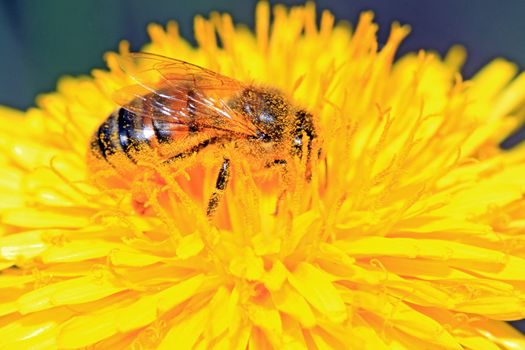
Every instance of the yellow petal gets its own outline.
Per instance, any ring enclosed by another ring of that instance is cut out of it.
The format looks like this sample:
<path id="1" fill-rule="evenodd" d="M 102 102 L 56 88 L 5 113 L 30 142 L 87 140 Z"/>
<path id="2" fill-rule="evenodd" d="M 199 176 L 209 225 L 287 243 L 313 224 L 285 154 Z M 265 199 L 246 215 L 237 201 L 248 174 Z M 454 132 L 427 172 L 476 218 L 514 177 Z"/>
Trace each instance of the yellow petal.
<path id="1" fill-rule="evenodd" d="M 384 296 L 357 291 L 347 291 L 350 302 L 374 313 L 388 321 L 392 326 L 410 335 L 427 343 L 438 345 L 448 349 L 461 349 L 461 347 L 452 335 L 440 324 L 431 318 L 411 308 L 402 301 Z"/>
<path id="2" fill-rule="evenodd" d="M 166 289 L 159 293 L 158 308 L 160 312 L 165 312 L 171 309 L 183 301 L 189 298 L 194 295 L 199 291 L 201 287 L 211 288 L 211 286 L 205 285 L 206 278 L 202 275 L 197 275 L 185 279 L 181 282 L 173 286 Z"/>
<path id="3" fill-rule="evenodd" d="M 124 245 L 100 240 L 83 240 L 81 241 L 75 241 L 49 247 L 46 251 L 41 254 L 43 261 L 47 263 L 66 262 L 73 262 L 99 258 L 107 256 L 112 252 L 120 250 L 129 251 L 129 248 Z"/>
<path id="4" fill-rule="evenodd" d="M 7 209 L 2 214 L 2 221 L 6 224 L 22 227 L 33 228 L 79 228 L 88 226 L 90 222 L 90 218 L 86 214 L 85 210 L 78 210 L 71 208 L 56 210 L 46 209 L 48 210 L 41 209 L 21 208 L 19 209 Z"/>
<path id="5" fill-rule="evenodd" d="M 502 280 L 511 275 L 514 279 L 521 279 L 523 278 L 514 272 L 522 263 L 520 258 L 514 257 L 510 259 L 505 253 L 498 251 L 455 242 L 430 239 L 396 238 L 375 237 L 367 237 L 351 241 L 337 242 L 337 245 L 344 249 L 347 253 L 356 257 L 365 257 L 384 256 L 416 259 L 421 258 L 425 259 L 443 261 L 451 265 L 457 266 L 475 271 L 484 271 L 488 272 L 493 271 L 500 273 L 505 271 L 507 265 L 507 273 L 501 274 Z"/>
<path id="6" fill-rule="evenodd" d="M 303 327 L 310 328 L 314 327 L 316 323 L 316 318 L 308 303 L 305 300 L 303 296 L 289 286 L 284 284 L 280 290 L 276 290 L 272 292 L 272 299 L 277 309 L 288 314 L 299 322 L 300 322 Z"/>
<path id="7" fill-rule="evenodd" d="M 523 297 L 510 295 L 508 296 L 496 296 L 473 298 L 469 301 L 464 301 L 457 304 L 455 308 L 456 310 L 468 313 L 474 313 L 486 316 L 494 319 L 505 320 L 518 320 L 525 317 L 525 301 Z"/>
<path id="8" fill-rule="evenodd" d="M 110 258 L 113 265 L 120 266 L 132 266 L 136 267 L 152 265 L 161 261 L 161 258 L 157 256 L 142 253 L 138 252 L 116 249 L 110 252 Z"/>
<path id="9" fill-rule="evenodd" d="M 471 325 L 476 328 L 479 332 L 481 334 L 504 349 L 512 350 L 525 349 L 525 339 L 523 334 L 505 322 L 486 320 L 475 322 Z"/>
<path id="10" fill-rule="evenodd" d="M 466 337 L 461 337 L 461 344 L 468 348 L 468 349 L 485 350 L 501 350 L 501 348 L 492 342 L 485 338 L 481 336 L 464 336 Z"/>
<path id="11" fill-rule="evenodd" d="M 300 263 L 288 276 L 288 281 L 295 289 L 302 296 L 313 306 L 319 311 L 324 314 L 330 319 L 335 322 L 343 322 L 347 317 L 346 308 L 338 292 L 326 274 L 317 268 L 307 263 Z"/>
<path id="12" fill-rule="evenodd" d="M 236 276 L 246 278 L 250 280 L 260 280 L 264 274 L 264 266 L 262 258 L 255 255 L 251 249 L 248 249 L 232 259 L 229 267 L 232 274 Z"/>
<path id="13" fill-rule="evenodd" d="M 153 322 L 157 319 L 158 313 L 157 305 L 158 303 L 158 295 L 151 296 L 143 296 L 137 301 L 128 306 L 119 309 L 115 314 L 115 322 L 119 331 L 124 333 L 147 325 Z"/>
<path id="14" fill-rule="evenodd" d="M 57 339 L 58 348 L 71 349 L 84 347 L 102 340 L 109 337 L 118 331 L 115 322 L 114 314 L 108 313 L 98 314 L 97 313 L 73 317 L 60 328 Z"/>
<path id="15" fill-rule="evenodd" d="M 271 307 L 255 304 L 253 304 L 248 310 L 249 317 L 255 326 L 257 326 L 271 334 L 275 334 L 280 335 L 282 332 L 282 325 L 280 316 L 278 311 Z"/>
<path id="16" fill-rule="evenodd" d="M 4 237 L 0 237 L 0 257 L 6 260 L 15 260 L 18 258 L 22 257 L 26 259 L 36 256 L 40 254 L 47 249 L 47 244 L 42 241 L 41 236 L 47 231 L 38 230 L 30 231 L 9 235 Z"/>
<path id="17" fill-rule="evenodd" d="M 178 319 L 180 321 L 172 326 L 158 347 L 159 350 L 178 349 L 192 349 L 201 333 L 203 332 L 203 325 L 208 314 L 206 308 L 201 308 L 203 309 L 187 313 L 183 319 Z"/>
<path id="18" fill-rule="evenodd" d="M 201 238 L 198 233 L 194 233 L 183 237 L 179 243 L 176 252 L 178 257 L 182 259 L 186 259 L 192 257 L 196 255 L 204 248 L 204 244 Z"/>
<path id="19" fill-rule="evenodd" d="M 106 276 L 99 278 L 92 276 L 86 276 L 55 283 L 25 294 L 18 298 L 17 303 L 20 313 L 24 314 L 38 311 L 62 305 L 66 305 L 84 303 L 103 298 L 109 295 L 114 294 L 126 289 L 124 286 L 117 285 Z"/>
<path id="20" fill-rule="evenodd" d="M 0 328 L 0 348 L 5 349 L 52 349 L 57 347 L 56 340 L 57 331 L 61 324 L 71 317 L 73 314 L 71 311 L 63 309 L 56 309 L 52 312 L 46 312 L 23 316 L 20 319 L 16 320 L 5 326 Z"/>
<path id="21" fill-rule="evenodd" d="M 231 316 L 228 312 L 228 304 L 230 296 L 228 291 L 224 287 L 220 287 L 213 297 L 210 303 L 210 309 L 211 317 L 209 334 L 206 335 L 212 339 L 216 338 L 221 334 L 227 330 Z"/>
<path id="22" fill-rule="evenodd" d="M 284 317 L 283 322 L 283 326 L 284 330 L 282 336 L 282 341 L 281 345 L 282 349 L 291 350 L 307 350 L 308 346 L 303 335 L 302 327 L 299 323 L 289 318 Z"/>
<path id="23" fill-rule="evenodd" d="M 273 263 L 271 270 L 264 274 L 263 281 L 265 285 L 268 289 L 272 291 L 276 291 L 280 290 L 287 276 L 287 271 L 285 266 L 278 260 Z"/>

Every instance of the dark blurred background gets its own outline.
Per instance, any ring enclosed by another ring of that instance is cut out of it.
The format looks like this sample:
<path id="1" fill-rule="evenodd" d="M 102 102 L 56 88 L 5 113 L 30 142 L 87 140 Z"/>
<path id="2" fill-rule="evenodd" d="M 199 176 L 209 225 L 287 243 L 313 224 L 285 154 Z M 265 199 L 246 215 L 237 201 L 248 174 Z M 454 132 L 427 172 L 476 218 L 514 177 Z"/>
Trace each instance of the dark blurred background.
<path id="1" fill-rule="evenodd" d="M 137 50 L 148 40 L 145 27 L 150 22 L 164 23 L 170 19 L 178 20 L 183 37 L 192 38 L 192 19 L 195 14 L 208 14 L 211 10 L 228 11 L 235 20 L 252 26 L 255 1 L 201 0 L 184 1 L 180 0 L 49 0 L 45 1 L 25 0 L 0 0 L 0 104 L 25 109 L 32 106 L 36 94 L 53 90 L 60 75 L 88 74 L 93 67 L 104 67 L 102 56 L 105 51 L 116 49 L 120 39 L 130 40 L 132 48 Z M 360 12 L 369 9 L 373 10 L 380 25 L 379 40 L 384 43 L 388 34 L 391 22 L 396 20 L 412 25 L 412 33 L 400 48 L 400 54 L 420 49 L 434 49 L 443 55 L 452 44 L 462 43 L 468 49 L 468 59 L 463 71 L 467 78 L 493 58 L 501 56 L 516 62 L 522 69 L 525 65 L 525 0 L 496 1 L 492 0 L 353 0 L 349 1 L 331 0 L 318 0 L 317 9 L 330 9 L 338 19 L 348 20 L 355 24 Z M 284 4 L 301 4 L 305 2 L 282 0 Z M 525 331 L 525 324 L 521 324 L 521 329 Z"/>
<path id="2" fill-rule="evenodd" d="M 105 51 L 116 49 L 120 39 L 129 39 L 133 49 L 138 49 L 147 41 L 146 24 L 152 22 L 164 23 L 169 19 L 177 20 L 185 37 L 192 37 L 192 19 L 195 14 L 206 14 L 213 10 L 229 11 L 236 21 L 252 25 L 255 1 L 201 0 L 184 1 L 178 0 L 49 0 L 45 1 L 23 0 L 0 0 L 0 103 L 23 109 L 31 106 L 37 93 L 53 90 L 58 77 L 65 74 L 88 74 L 91 68 L 103 66 L 102 55 Z M 518 63 L 521 67 L 525 66 L 525 0 L 496 1 L 492 0 L 368 0 L 339 1 L 335 0 L 318 0 L 317 9 L 329 8 L 340 19 L 345 19 L 355 23 L 361 10 L 372 9 L 380 25 L 379 40 L 385 42 L 391 22 L 395 20 L 411 24 L 413 32 L 401 47 L 401 53 L 430 47 L 443 54 L 452 44 L 461 43 L 467 47 L 469 55 L 463 74 L 469 76 L 494 57 L 502 56 Z M 286 4 L 301 4 L 303 1 L 281 1 Z"/>

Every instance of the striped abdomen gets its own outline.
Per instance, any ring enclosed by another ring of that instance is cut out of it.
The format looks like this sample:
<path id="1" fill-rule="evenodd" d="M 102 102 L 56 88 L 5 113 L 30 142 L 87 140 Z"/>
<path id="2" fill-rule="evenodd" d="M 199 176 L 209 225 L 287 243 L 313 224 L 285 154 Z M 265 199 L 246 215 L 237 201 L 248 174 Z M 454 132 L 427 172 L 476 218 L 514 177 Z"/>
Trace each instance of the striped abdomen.
<path id="1" fill-rule="evenodd" d="M 91 150 L 95 155 L 100 156 L 107 160 L 111 156 L 117 153 L 124 153 L 130 160 L 134 162 L 133 153 L 138 152 L 145 147 L 151 147 L 160 144 L 170 142 L 172 133 L 165 121 L 145 117 L 141 117 L 126 109 L 121 108 L 115 112 L 105 121 L 100 126 L 93 136 L 91 142 Z"/>
<path id="2" fill-rule="evenodd" d="M 194 101 L 194 90 L 188 90 L 183 93 L 179 91 L 176 98 L 166 100 L 164 96 L 170 96 L 169 92 L 160 91 L 132 101 L 129 109 L 121 108 L 111 114 L 107 120 L 103 122 L 93 136 L 91 143 L 91 151 L 97 156 L 106 160 L 111 156 L 118 153 L 124 153 L 128 159 L 135 163 L 134 154 L 148 148 L 154 148 L 188 136 L 198 131 L 195 121 L 196 108 Z M 159 106 L 165 106 L 175 114 L 179 112 L 187 117 L 184 123 L 171 123 L 165 120 L 166 116 L 156 117 Z M 142 111 L 139 113 L 132 112 L 137 110 Z"/>

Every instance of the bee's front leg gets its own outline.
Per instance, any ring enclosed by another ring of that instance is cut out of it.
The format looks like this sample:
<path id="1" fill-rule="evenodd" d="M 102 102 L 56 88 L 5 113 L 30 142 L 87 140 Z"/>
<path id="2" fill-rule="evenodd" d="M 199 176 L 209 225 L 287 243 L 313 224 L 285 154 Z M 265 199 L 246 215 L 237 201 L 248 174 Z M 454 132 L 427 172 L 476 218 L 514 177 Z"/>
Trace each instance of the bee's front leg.
<path id="1" fill-rule="evenodd" d="M 216 182 L 215 189 L 210 198 L 208 202 L 207 213 L 207 217 L 212 217 L 219 203 L 221 197 L 228 183 L 230 175 L 230 161 L 228 158 L 224 158 L 224 160 L 218 174 Z"/>

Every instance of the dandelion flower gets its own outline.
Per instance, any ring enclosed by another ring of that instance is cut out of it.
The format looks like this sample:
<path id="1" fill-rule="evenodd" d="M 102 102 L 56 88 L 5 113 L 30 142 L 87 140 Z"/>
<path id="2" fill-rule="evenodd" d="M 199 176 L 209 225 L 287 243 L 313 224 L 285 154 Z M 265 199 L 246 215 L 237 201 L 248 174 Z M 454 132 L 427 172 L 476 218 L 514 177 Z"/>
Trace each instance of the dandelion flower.
<path id="1" fill-rule="evenodd" d="M 111 188 L 94 182 L 86 161 L 91 134 L 117 108 L 110 96 L 127 78 L 116 62 L 117 53 L 107 54 L 109 70 L 96 70 L 91 77 L 61 78 L 57 92 L 38 97 L 38 107 L 23 113 L 4 107 L 0 111 L 0 269 L 0 349 L 69 349 L 87 347 L 95 349 L 267 349 L 525 349 L 525 339 L 504 321 L 525 318 L 525 161 L 523 149 L 503 151 L 497 145 L 525 116 L 525 78 L 512 63 L 497 58 L 466 82 L 458 72 L 466 56 L 462 47 L 452 47 L 445 57 L 423 51 L 393 60 L 398 46 L 410 29 L 395 23 L 385 44 L 378 45 L 372 13 L 363 12 L 354 31 L 348 23 L 335 23 L 333 15 L 324 10 L 317 21 L 313 3 L 293 8 L 273 7 L 262 1 L 257 7 L 255 31 L 234 24 L 229 14 L 195 18 L 196 49 L 179 36 L 176 23 L 148 26 L 151 42 L 143 50 L 191 62 L 240 80 L 277 87 L 314 114 L 318 126 L 320 158 L 314 157 L 311 182 L 291 171 L 286 182 L 277 170 L 256 170 L 240 158 L 214 219 L 208 220 L 204 211 L 218 165 L 206 151 L 179 165 L 173 175 L 153 163 L 150 170 L 165 181 L 164 185 L 145 179 L 114 178 Z M 283 192 L 278 211 L 274 210 Z"/>

